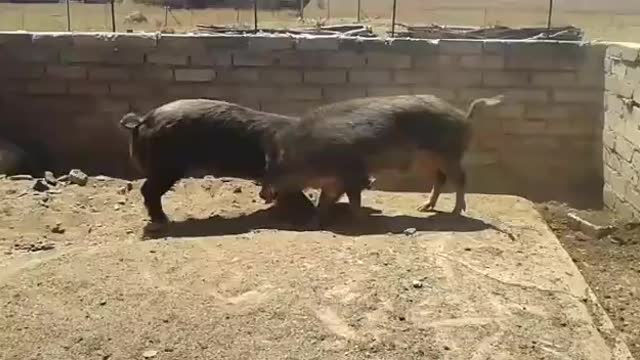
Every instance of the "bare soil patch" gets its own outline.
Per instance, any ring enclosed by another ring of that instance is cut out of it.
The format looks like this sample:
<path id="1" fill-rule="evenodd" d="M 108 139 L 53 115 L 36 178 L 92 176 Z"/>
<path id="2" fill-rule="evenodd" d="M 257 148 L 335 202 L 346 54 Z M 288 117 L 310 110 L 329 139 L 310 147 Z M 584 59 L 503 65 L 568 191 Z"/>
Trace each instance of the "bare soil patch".
<path id="1" fill-rule="evenodd" d="M 636 358 L 640 358 L 640 224 L 618 221 L 614 215 L 607 211 L 578 211 L 558 203 L 547 203 L 538 205 L 539 210 L 583 274 L 616 327 L 622 333 L 630 350 Z M 615 224 L 617 230 L 612 234 L 601 239 L 593 239 L 583 233 L 570 229 L 567 213 L 574 212 L 593 223 L 599 225 Z"/>

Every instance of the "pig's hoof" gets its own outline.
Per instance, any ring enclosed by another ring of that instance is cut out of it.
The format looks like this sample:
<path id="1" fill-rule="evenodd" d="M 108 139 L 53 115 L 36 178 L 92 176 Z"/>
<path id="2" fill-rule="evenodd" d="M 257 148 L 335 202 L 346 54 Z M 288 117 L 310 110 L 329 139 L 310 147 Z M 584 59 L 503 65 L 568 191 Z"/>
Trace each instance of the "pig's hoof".
<path id="1" fill-rule="evenodd" d="M 466 211 L 466 204 L 461 204 L 463 205 L 456 205 L 453 210 L 452 213 L 454 215 L 462 215 L 460 214 L 464 211 Z"/>
<path id="2" fill-rule="evenodd" d="M 168 222 L 150 222 L 145 226 L 144 231 L 148 233 L 159 233 L 167 230 L 168 226 Z"/>
<path id="3" fill-rule="evenodd" d="M 424 204 L 420 206 L 419 206 L 417 210 L 421 212 L 427 212 L 431 211 L 435 209 L 435 204 L 433 204 L 429 202 L 429 203 Z"/>

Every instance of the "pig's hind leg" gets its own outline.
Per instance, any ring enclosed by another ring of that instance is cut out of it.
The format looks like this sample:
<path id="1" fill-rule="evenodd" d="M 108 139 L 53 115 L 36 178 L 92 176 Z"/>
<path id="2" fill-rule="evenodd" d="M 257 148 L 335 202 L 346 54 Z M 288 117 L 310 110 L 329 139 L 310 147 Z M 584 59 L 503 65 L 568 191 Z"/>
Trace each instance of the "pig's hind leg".
<path id="1" fill-rule="evenodd" d="M 430 197 L 429 201 L 418 208 L 419 211 L 424 212 L 434 210 L 442 190 L 442 188 L 446 182 L 447 176 L 442 170 L 438 169 L 436 172 L 436 177 Z"/>
<path id="2" fill-rule="evenodd" d="M 456 196 L 455 205 L 452 213 L 458 215 L 463 211 L 466 211 L 466 202 L 465 197 L 466 189 L 466 175 L 465 171 L 461 168 L 460 160 L 450 164 L 448 168 L 448 176 L 455 185 L 456 192 Z"/>
<path id="3" fill-rule="evenodd" d="M 141 192 L 144 199 L 144 204 L 150 219 L 149 230 L 158 230 L 167 225 L 168 219 L 163 209 L 161 199 L 164 194 L 181 178 L 181 173 L 176 171 L 164 171 L 162 172 L 154 173 L 148 176 L 141 188 Z"/>

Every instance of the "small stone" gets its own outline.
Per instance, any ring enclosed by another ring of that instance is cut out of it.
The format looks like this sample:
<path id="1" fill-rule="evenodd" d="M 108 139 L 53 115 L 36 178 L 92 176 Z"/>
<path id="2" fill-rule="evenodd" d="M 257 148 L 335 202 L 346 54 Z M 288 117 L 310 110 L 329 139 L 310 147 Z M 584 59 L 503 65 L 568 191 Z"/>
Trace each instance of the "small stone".
<path id="1" fill-rule="evenodd" d="M 591 238 L 587 235 L 581 232 L 577 232 L 579 233 L 576 233 L 575 237 L 577 241 L 585 242 L 590 240 Z"/>
<path id="2" fill-rule="evenodd" d="M 412 282 L 412 286 L 417 289 L 421 288 L 423 287 L 423 283 L 421 281 L 415 280 Z"/>
<path id="3" fill-rule="evenodd" d="M 415 234 L 417 231 L 417 229 L 415 228 L 408 228 L 404 230 L 403 233 L 408 236 Z"/>
<path id="4" fill-rule="evenodd" d="M 57 180 L 54 175 L 51 171 L 45 171 L 44 174 L 44 179 L 48 184 L 52 185 L 56 185 L 58 181 Z"/>
<path id="5" fill-rule="evenodd" d="M 120 205 L 122 205 L 126 204 L 126 200 L 125 199 L 121 199 L 116 202 Z"/>
<path id="6" fill-rule="evenodd" d="M 85 186 L 87 184 L 88 180 L 88 176 L 80 170 L 78 169 L 74 169 L 70 171 L 69 176 L 69 181 L 74 184 L 81 186 Z"/>
<path id="7" fill-rule="evenodd" d="M 67 182 L 69 181 L 69 177 L 68 175 L 64 175 L 57 178 L 58 183 L 59 182 Z"/>
<path id="8" fill-rule="evenodd" d="M 24 180 L 33 180 L 33 177 L 30 175 L 23 174 L 21 175 L 13 175 L 8 177 L 9 180 L 19 181 Z"/>
<path id="9" fill-rule="evenodd" d="M 27 249 L 27 250 L 31 252 L 46 251 L 55 249 L 55 245 L 52 243 L 39 243 L 37 244 L 30 244 Z"/>
<path id="10" fill-rule="evenodd" d="M 118 194 L 124 195 L 125 194 L 129 192 L 133 189 L 133 185 L 131 182 L 127 182 L 126 185 L 123 186 L 118 189 Z"/>
<path id="11" fill-rule="evenodd" d="M 48 194 L 55 195 L 62 194 L 62 191 L 57 189 L 50 189 L 48 192 Z"/>
<path id="12" fill-rule="evenodd" d="M 464 251 L 471 251 L 471 248 L 467 247 L 466 248 L 465 246 Z"/>
<path id="13" fill-rule="evenodd" d="M 50 186 L 43 180 L 39 179 L 33 184 L 32 189 L 39 192 L 43 192 L 49 190 L 50 188 Z"/>
<path id="14" fill-rule="evenodd" d="M 446 351 L 448 351 L 452 349 L 448 346 L 446 345 L 442 348 Z"/>
<path id="15" fill-rule="evenodd" d="M 59 222 L 57 222 L 55 226 L 51 228 L 51 232 L 57 234 L 64 234 L 66 230 L 63 228 L 61 223 Z"/>
<path id="16" fill-rule="evenodd" d="M 99 175 L 94 178 L 98 181 L 106 181 L 110 180 L 110 178 L 104 175 Z"/>
<path id="17" fill-rule="evenodd" d="M 113 207 L 115 211 L 117 211 L 121 208 L 120 207 L 119 205 L 114 205 L 114 207 Z"/>
<path id="18" fill-rule="evenodd" d="M 239 187 L 234 188 L 233 193 L 242 193 L 242 188 L 238 186 Z"/>
<path id="19" fill-rule="evenodd" d="M 144 352 L 143 352 L 142 356 L 145 358 L 151 358 L 155 357 L 158 353 L 157 351 L 153 350 L 148 350 Z"/>
<path id="20" fill-rule="evenodd" d="M 158 352 L 154 350 L 148 350 L 142 353 L 142 357 L 146 359 L 150 359 L 157 356 L 155 355 L 158 355 Z"/>
<path id="21" fill-rule="evenodd" d="M 102 299 L 99 303 L 100 306 L 103 306 L 107 304 L 107 301 L 103 299 L 103 301 Z"/>

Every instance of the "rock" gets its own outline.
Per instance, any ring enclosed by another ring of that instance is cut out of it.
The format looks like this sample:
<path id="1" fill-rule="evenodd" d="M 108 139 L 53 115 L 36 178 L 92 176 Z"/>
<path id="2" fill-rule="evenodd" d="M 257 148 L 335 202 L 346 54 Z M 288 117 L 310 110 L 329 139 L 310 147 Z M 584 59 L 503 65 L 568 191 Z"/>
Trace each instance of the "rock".
<path id="1" fill-rule="evenodd" d="M 74 169 L 70 171 L 69 176 L 69 181 L 74 184 L 81 186 L 85 186 L 87 184 L 88 180 L 88 176 L 80 170 L 78 169 Z"/>
<path id="2" fill-rule="evenodd" d="M 131 182 L 127 182 L 126 185 L 123 186 L 119 188 L 118 193 L 119 194 L 123 195 L 129 192 L 133 189 L 133 185 Z"/>
<path id="3" fill-rule="evenodd" d="M 585 242 L 591 240 L 591 238 L 587 235 L 581 232 L 577 232 L 575 235 L 575 239 L 578 241 Z"/>
<path id="4" fill-rule="evenodd" d="M 143 352 L 142 356 L 145 358 L 151 358 L 155 357 L 158 353 L 158 351 L 152 350 L 148 350 L 144 352 Z"/>
<path id="5" fill-rule="evenodd" d="M 40 179 L 39 179 L 33 184 L 32 189 L 39 192 L 43 192 L 49 190 L 50 188 L 50 187 L 44 180 Z"/>
<path id="6" fill-rule="evenodd" d="M 242 188 L 238 186 L 239 187 L 234 188 L 233 193 L 242 193 Z"/>
<path id="7" fill-rule="evenodd" d="M 417 289 L 421 288 L 423 287 L 423 283 L 421 281 L 415 280 L 412 282 L 412 286 Z"/>
<path id="8" fill-rule="evenodd" d="M 111 178 L 108 177 L 104 175 L 99 175 L 94 178 L 98 181 L 107 181 L 111 179 Z"/>
<path id="9" fill-rule="evenodd" d="M 64 234 L 66 230 L 61 226 L 63 225 L 59 222 L 57 222 L 55 226 L 51 228 L 51 232 L 55 234 Z"/>
<path id="10" fill-rule="evenodd" d="M 29 252 L 33 252 L 46 251 L 55 249 L 55 245 L 52 243 L 48 243 L 38 242 L 40 243 L 20 244 L 14 244 L 14 248 L 18 249 L 19 250 L 24 250 Z"/>
<path id="11" fill-rule="evenodd" d="M 408 228 L 404 230 L 403 233 L 404 234 L 408 236 L 415 234 L 417 231 L 417 229 L 415 228 Z"/>
<path id="12" fill-rule="evenodd" d="M 52 185 L 56 185 L 58 181 L 57 180 L 54 175 L 51 171 L 45 171 L 44 174 L 44 179 L 48 184 Z"/>
<path id="13" fill-rule="evenodd" d="M 570 213 L 567 215 L 568 219 L 568 224 L 571 229 L 576 231 L 580 231 L 592 237 L 599 239 L 612 233 L 617 229 L 612 226 L 601 226 L 594 224 L 575 213 Z"/>
<path id="14" fill-rule="evenodd" d="M 69 180 L 69 175 L 64 175 L 57 178 L 58 183 L 59 182 L 68 182 Z"/>
<path id="15" fill-rule="evenodd" d="M 102 299 L 99 303 L 100 306 L 103 306 L 107 304 L 107 301 L 103 299 L 103 301 Z"/>
<path id="16" fill-rule="evenodd" d="M 22 174 L 24 175 L 13 175 L 8 177 L 9 180 L 17 181 L 26 180 L 33 180 L 33 177 L 30 175 Z"/>

